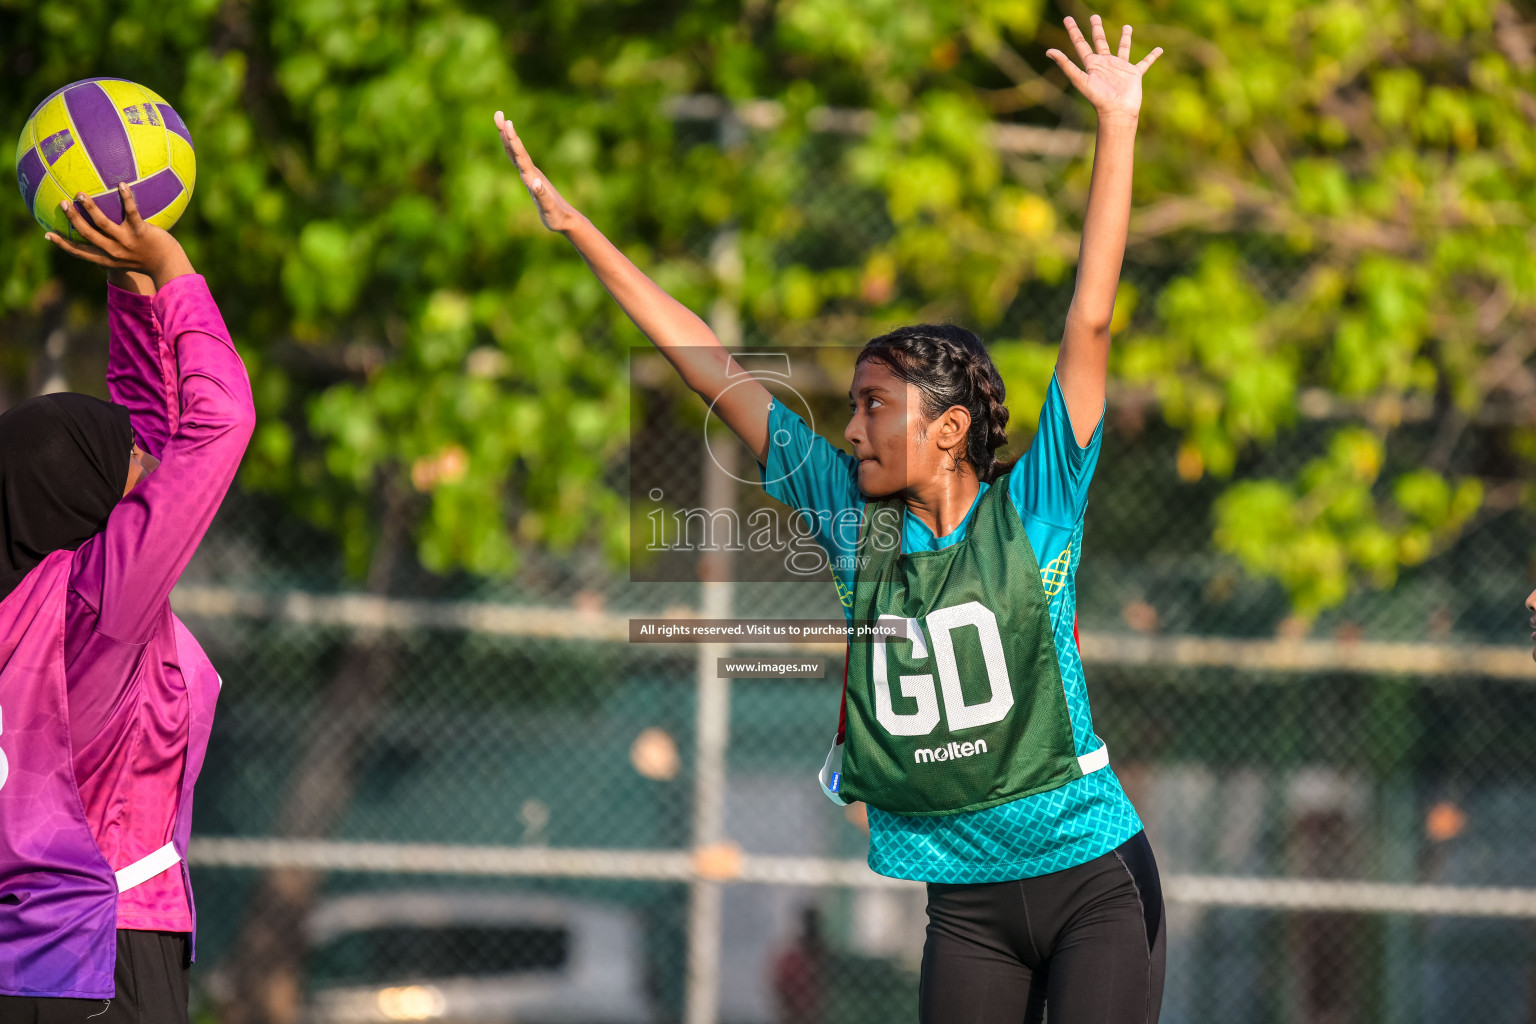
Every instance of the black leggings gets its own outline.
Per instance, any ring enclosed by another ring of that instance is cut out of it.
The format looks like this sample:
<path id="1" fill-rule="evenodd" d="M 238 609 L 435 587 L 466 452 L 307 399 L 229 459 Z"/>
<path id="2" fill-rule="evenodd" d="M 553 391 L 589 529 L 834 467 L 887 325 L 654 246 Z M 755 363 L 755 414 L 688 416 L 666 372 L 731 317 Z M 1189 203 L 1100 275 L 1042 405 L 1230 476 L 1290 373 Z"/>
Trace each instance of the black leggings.
<path id="1" fill-rule="evenodd" d="M 1160 1013 L 1165 963 L 1165 931 L 1160 881 L 1150 847 L 1143 831 L 1105 855 L 1071 869 L 1017 881 L 968 885 L 928 884 L 928 925 L 921 970 L 920 1019 L 924 1024 L 1040 1024 L 1048 1005 L 1050 1024 L 1155 1024 Z"/>
<path id="2" fill-rule="evenodd" d="M 118 929 L 114 996 L 112 1000 L 41 997 L 16 997 L 0 995 L 0 1024 L 185 1024 L 188 1020 L 189 976 L 187 960 L 188 945 L 187 934 Z"/>

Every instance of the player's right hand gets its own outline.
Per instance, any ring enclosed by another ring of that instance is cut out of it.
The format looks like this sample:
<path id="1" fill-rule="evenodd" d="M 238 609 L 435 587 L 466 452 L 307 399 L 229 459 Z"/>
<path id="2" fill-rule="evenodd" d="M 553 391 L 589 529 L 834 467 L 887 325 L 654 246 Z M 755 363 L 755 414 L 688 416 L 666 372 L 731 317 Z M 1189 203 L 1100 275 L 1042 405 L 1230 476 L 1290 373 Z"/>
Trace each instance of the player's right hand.
<path id="1" fill-rule="evenodd" d="M 582 215 L 563 198 L 533 162 L 510 120 L 505 117 L 503 112 L 498 110 L 493 118 L 509 157 L 517 168 L 523 183 L 536 203 L 542 221 L 547 229 L 564 233 L 577 226 L 583 219 Z"/>
<path id="2" fill-rule="evenodd" d="M 1093 44 L 1089 45 L 1072 16 L 1064 18 L 1064 25 L 1083 65 L 1081 69 L 1059 50 L 1050 48 L 1046 55 L 1057 63 L 1070 81 L 1094 106 L 1101 119 L 1138 118 L 1142 99 L 1142 78 L 1163 52 L 1161 47 L 1154 48 L 1138 63 L 1130 63 L 1132 26 L 1124 25 L 1117 52 L 1110 50 L 1101 17 L 1096 14 L 1090 16 Z"/>
<path id="3" fill-rule="evenodd" d="M 65 252 L 104 267 L 145 273 L 152 277 L 157 290 L 171 280 L 194 271 L 180 244 L 169 232 L 142 219 L 131 188 L 124 182 L 118 186 L 123 212 L 123 223 L 115 223 L 84 193 L 78 194 L 76 202 L 62 201 L 61 207 L 76 232 L 85 242 L 76 242 L 49 231 L 45 237 Z"/>

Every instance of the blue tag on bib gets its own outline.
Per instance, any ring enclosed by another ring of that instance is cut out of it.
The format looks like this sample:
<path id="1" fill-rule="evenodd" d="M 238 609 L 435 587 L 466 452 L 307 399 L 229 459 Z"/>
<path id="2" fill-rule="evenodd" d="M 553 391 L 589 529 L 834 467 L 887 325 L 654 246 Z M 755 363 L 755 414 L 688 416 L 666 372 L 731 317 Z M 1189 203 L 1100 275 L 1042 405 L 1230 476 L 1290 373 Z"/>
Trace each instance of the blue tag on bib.
<path id="1" fill-rule="evenodd" d="M 828 790 L 835 793 L 839 791 L 841 772 L 835 772 L 831 774 Z"/>

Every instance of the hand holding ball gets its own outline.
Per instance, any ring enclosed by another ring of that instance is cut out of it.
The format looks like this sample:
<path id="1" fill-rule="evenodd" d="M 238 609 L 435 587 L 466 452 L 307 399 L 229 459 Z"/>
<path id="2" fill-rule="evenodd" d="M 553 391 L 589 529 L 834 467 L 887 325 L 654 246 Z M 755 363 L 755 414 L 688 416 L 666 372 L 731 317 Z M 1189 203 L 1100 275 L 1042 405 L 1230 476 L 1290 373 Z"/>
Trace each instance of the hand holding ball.
<path id="1" fill-rule="evenodd" d="M 144 223 L 169 230 L 186 209 L 195 183 L 196 168 L 192 138 L 180 116 L 164 99 L 150 89 L 125 80 L 104 78 L 80 81 L 61 88 L 40 103 L 23 127 L 16 154 L 17 180 L 24 200 L 42 228 L 78 242 L 83 240 L 61 208 L 61 202 L 83 192 L 92 199 L 100 214 L 118 225 L 125 219 L 118 184 L 130 186 Z"/>

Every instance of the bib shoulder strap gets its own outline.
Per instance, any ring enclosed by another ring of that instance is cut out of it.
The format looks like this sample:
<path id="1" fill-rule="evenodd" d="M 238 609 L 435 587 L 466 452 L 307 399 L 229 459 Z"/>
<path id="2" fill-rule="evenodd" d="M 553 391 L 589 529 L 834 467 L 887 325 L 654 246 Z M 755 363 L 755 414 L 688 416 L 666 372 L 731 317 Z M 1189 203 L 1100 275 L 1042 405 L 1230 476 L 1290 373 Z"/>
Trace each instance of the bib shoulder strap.
<path id="1" fill-rule="evenodd" d="M 894 556 L 900 553 L 902 540 L 904 503 L 898 498 L 872 502 L 863 504 L 856 552 L 862 555 L 878 557 Z"/>

